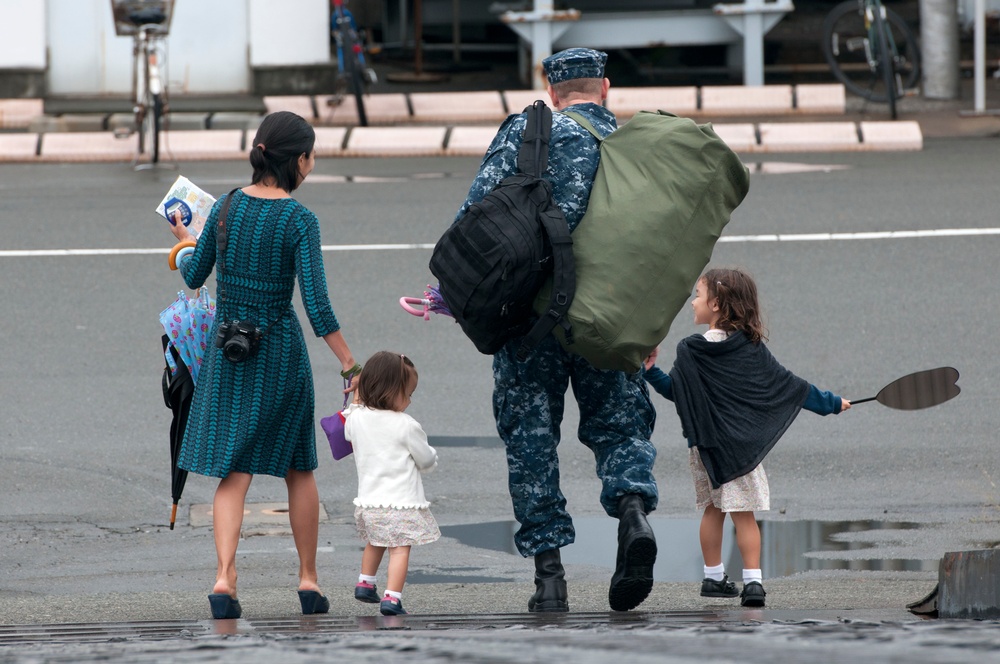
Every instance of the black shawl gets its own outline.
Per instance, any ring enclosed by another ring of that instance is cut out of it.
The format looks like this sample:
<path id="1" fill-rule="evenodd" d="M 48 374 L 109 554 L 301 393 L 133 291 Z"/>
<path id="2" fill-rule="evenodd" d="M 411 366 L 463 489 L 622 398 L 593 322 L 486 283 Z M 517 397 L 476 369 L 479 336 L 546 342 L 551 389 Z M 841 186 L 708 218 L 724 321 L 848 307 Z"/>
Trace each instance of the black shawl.
<path id="1" fill-rule="evenodd" d="M 749 472 L 760 463 L 799 413 L 809 393 L 809 383 L 793 374 L 778 363 L 763 342 L 753 343 L 741 332 L 734 332 L 724 341 L 712 343 L 699 334 L 685 338 L 678 344 L 675 362 L 670 374 L 675 403 L 684 434 L 690 445 L 696 445 L 714 488 Z"/>

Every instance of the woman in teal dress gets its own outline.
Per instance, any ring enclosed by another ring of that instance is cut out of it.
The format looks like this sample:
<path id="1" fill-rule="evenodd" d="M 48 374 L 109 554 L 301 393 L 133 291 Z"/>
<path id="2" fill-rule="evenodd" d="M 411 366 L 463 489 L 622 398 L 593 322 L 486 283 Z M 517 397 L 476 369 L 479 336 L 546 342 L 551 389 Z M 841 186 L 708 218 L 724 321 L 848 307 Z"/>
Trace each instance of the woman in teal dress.
<path id="1" fill-rule="evenodd" d="M 360 370 L 343 336 L 328 297 L 317 217 L 290 196 L 315 166 L 315 132 L 303 118 L 287 111 L 270 114 L 261 123 L 249 155 L 253 173 L 251 185 L 235 190 L 216 203 L 190 257 L 179 268 L 188 287 L 199 288 L 215 267 L 218 287 L 215 325 L 208 338 L 215 340 L 221 324 L 240 320 L 264 332 L 255 350 L 244 361 L 231 361 L 218 346 L 207 347 L 177 465 L 188 471 L 220 478 L 213 505 L 213 523 L 218 562 L 217 580 L 209 598 L 214 618 L 240 617 L 235 560 L 247 492 L 254 474 L 266 474 L 286 479 L 289 517 L 299 560 L 299 595 L 303 613 L 328 612 L 329 603 L 318 587 L 316 564 L 319 510 L 318 492 L 313 472 L 317 465 L 315 437 L 313 379 L 302 330 L 291 303 L 296 279 L 313 333 L 324 339 L 350 377 Z M 220 211 L 226 198 L 231 198 L 224 225 L 224 245 L 219 243 Z M 176 219 L 171 229 L 180 242 L 195 239 Z"/>

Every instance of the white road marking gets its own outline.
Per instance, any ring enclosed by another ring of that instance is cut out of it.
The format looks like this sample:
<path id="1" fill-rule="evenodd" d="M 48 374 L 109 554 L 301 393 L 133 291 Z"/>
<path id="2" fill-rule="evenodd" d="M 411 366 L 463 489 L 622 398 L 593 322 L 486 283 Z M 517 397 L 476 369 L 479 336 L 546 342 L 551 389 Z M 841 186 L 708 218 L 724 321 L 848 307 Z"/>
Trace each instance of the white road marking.
<path id="1" fill-rule="evenodd" d="M 929 238 L 1000 235 L 1000 228 L 957 228 L 955 229 L 941 229 L 839 233 L 789 234 L 725 235 L 719 238 L 719 243 L 786 242 L 851 241 L 893 239 L 916 239 Z M 165 248 L 140 248 L 54 249 L 22 250 L 0 250 L 0 257 L 39 257 L 128 255 L 169 254 L 171 247 Z M 378 251 L 432 250 L 435 243 L 404 243 L 388 244 L 322 245 L 322 251 L 330 252 Z"/>
<path id="2" fill-rule="evenodd" d="M 812 241 L 833 241 L 899 239 L 968 236 L 984 236 L 1000 234 L 1000 228 L 965 228 L 963 229 L 939 229 L 900 231 L 883 231 L 844 233 L 786 234 L 772 234 L 733 236 L 721 236 L 717 242 L 747 243 L 752 242 L 789 242 Z"/>

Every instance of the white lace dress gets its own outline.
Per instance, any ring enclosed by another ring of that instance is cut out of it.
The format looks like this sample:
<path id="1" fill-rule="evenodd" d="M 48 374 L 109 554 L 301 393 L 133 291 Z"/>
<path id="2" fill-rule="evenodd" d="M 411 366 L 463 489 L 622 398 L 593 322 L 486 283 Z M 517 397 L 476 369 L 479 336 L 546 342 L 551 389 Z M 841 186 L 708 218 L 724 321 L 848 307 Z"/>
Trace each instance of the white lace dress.
<path id="1" fill-rule="evenodd" d="M 437 464 L 437 452 L 427 443 L 427 436 L 418 422 L 404 412 L 374 409 L 353 403 L 345 412 L 345 436 L 352 444 L 358 472 L 358 496 L 354 499 L 356 526 L 362 540 L 375 546 L 392 548 L 430 543 L 440 538 L 440 530 L 429 508 L 430 504 L 425 497 L 421 475 L 434 469 Z"/>

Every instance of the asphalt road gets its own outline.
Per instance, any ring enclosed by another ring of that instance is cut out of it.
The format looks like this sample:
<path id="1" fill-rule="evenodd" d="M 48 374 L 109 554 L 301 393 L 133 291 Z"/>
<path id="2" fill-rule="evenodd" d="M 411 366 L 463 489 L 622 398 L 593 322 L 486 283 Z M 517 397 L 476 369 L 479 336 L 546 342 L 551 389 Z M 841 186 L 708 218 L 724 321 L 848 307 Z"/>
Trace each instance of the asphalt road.
<path id="1" fill-rule="evenodd" d="M 945 364 L 959 368 L 961 396 L 925 412 L 899 412 L 872 402 L 827 419 L 803 413 L 767 459 L 773 510 L 760 518 L 775 523 L 864 522 L 847 551 L 823 554 L 802 541 L 797 556 L 850 560 L 857 571 L 813 571 L 769 584 L 769 609 L 871 610 L 873 619 L 906 617 L 897 599 L 934 586 L 937 560 L 947 551 L 991 547 L 1000 537 L 1000 459 L 994 450 L 997 421 L 993 379 L 998 366 L 989 341 L 998 306 L 997 164 L 995 140 L 928 140 L 922 152 L 770 156 L 752 164 L 751 190 L 716 249 L 712 264 L 743 266 L 758 278 L 773 353 L 792 371 L 848 398 L 868 397 L 902 374 Z M 5 314 L 0 320 L 0 624 L 205 618 L 204 598 L 215 570 L 210 528 L 194 524 L 197 507 L 210 503 L 215 482 L 194 475 L 187 483 L 177 530 L 169 532 L 168 412 L 159 393 L 162 361 L 158 315 L 183 284 L 166 266 L 166 251 L 173 239 L 153 210 L 179 172 L 217 195 L 248 181 L 249 166 L 241 163 L 198 163 L 171 170 L 134 172 L 126 165 L 0 165 L 0 276 Z M 296 197 L 320 217 L 332 303 L 357 358 L 385 348 L 407 353 L 421 373 L 411 412 L 433 437 L 496 437 L 490 409 L 491 365 L 443 316 L 424 321 L 407 315 L 396 303 L 401 295 L 419 295 L 429 280 L 429 250 L 465 195 L 476 159 L 322 160 Z M 450 537 L 413 552 L 409 608 L 419 612 L 518 613 L 530 592 L 531 563 L 499 548 Z M 442 527 L 510 521 L 503 453 L 497 445 L 453 446 L 441 438 L 441 467 L 424 482 Z M 294 615 L 295 564 L 290 537 L 266 526 L 249 526 L 240 550 L 241 594 L 250 617 Z M 353 462 L 335 462 L 321 448 L 318 481 L 328 520 L 321 525 L 320 571 L 330 594 L 348 594 L 361 553 L 352 528 Z M 659 529 L 696 519 L 683 442 L 672 404 L 654 395 L 661 502 L 655 514 Z M 590 523 L 604 522 L 589 453 L 574 440 L 576 413 L 570 405 L 563 428 L 562 477 L 571 512 Z M 604 598 L 611 557 L 568 565 L 575 610 L 607 611 Z M 335 358 L 315 339 L 310 342 L 320 418 L 336 409 L 339 380 Z M 668 576 L 643 608 L 652 611 L 705 609 L 686 578 Z M 247 499 L 254 505 L 285 500 L 283 482 L 258 477 Z M 665 363 L 679 338 L 696 331 L 685 310 L 660 349 Z M 920 237 L 870 237 L 880 231 L 940 231 Z M 676 542 L 697 565 L 697 539 Z M 878 567 L 877 560 L 917 561 L 917 566 Z M 361 615 L 363 607 L 344 601 L 340 614 Z M 121 250 L 57 255 L 60 250 Z M 773 242 L 775 234 L 801 235 Z"/>

